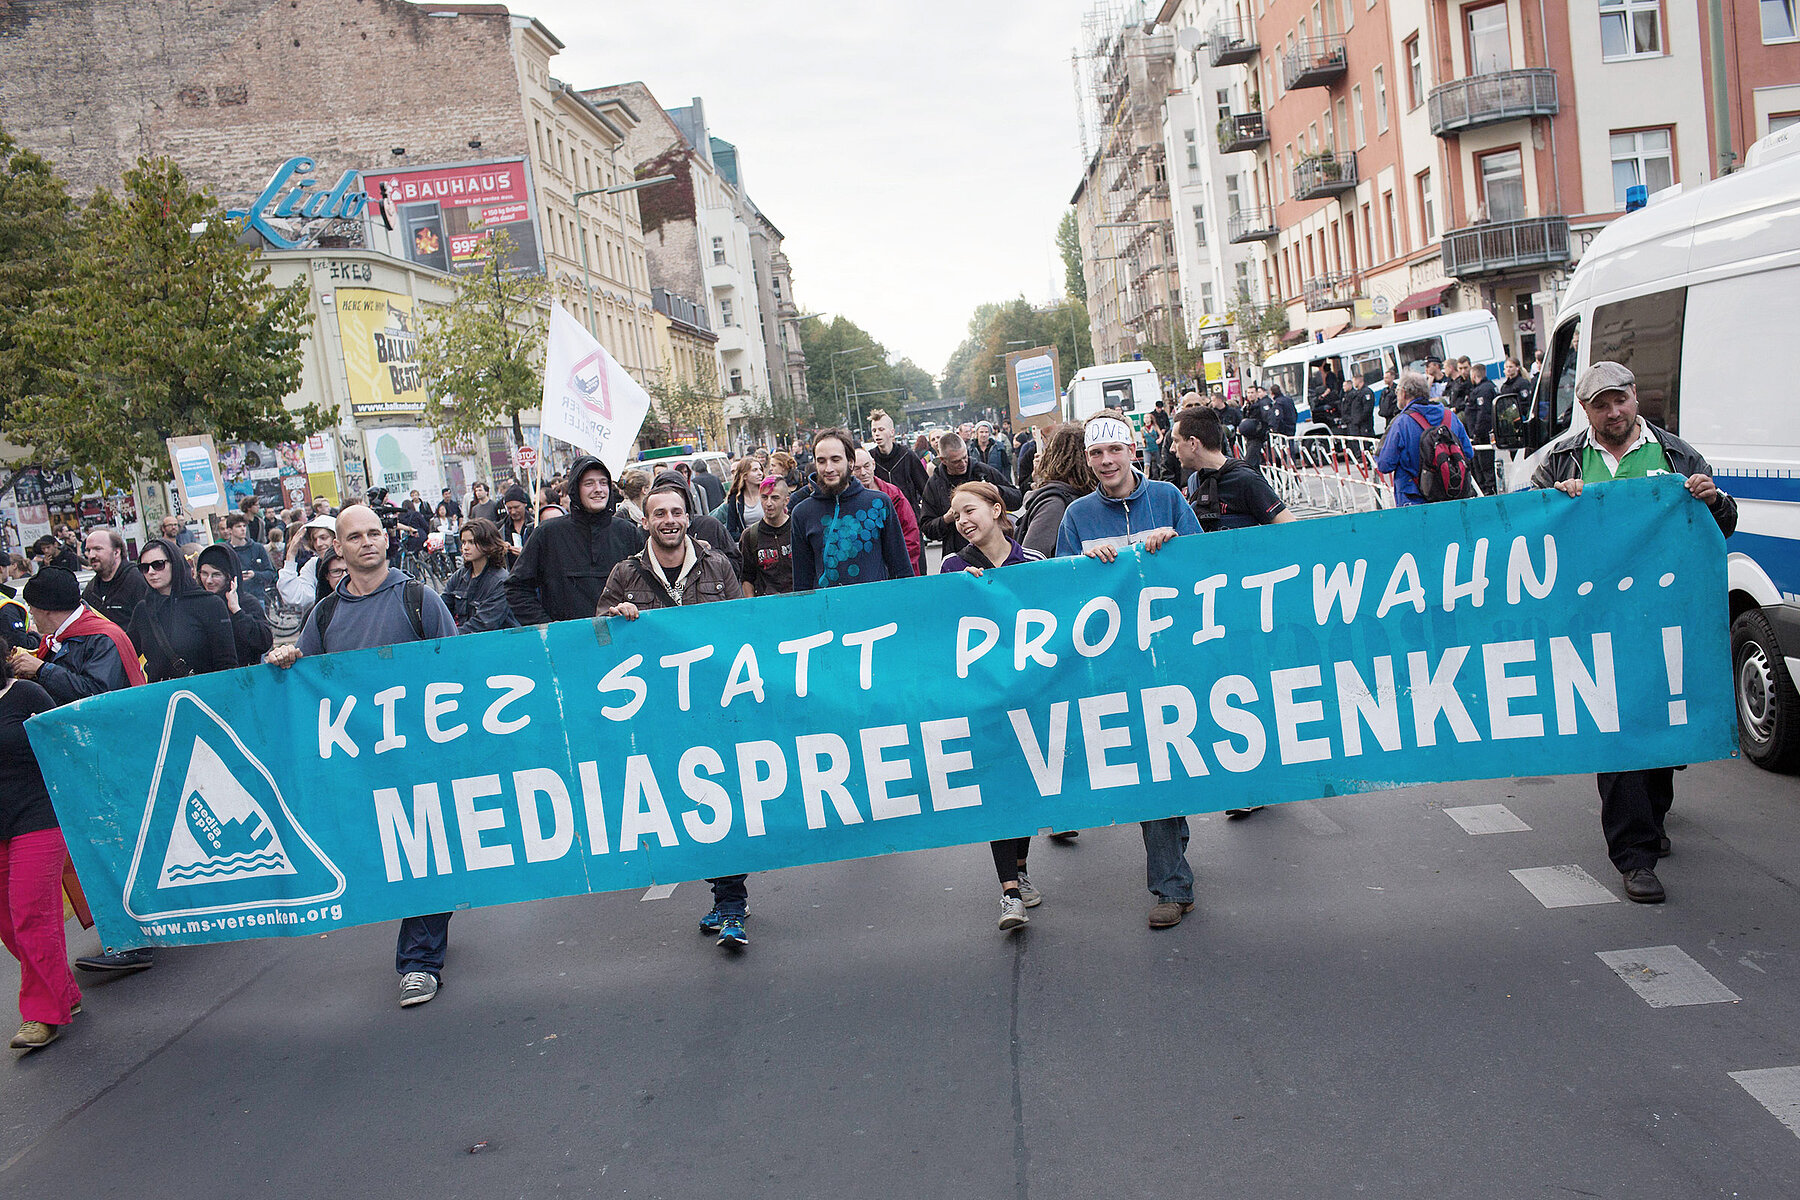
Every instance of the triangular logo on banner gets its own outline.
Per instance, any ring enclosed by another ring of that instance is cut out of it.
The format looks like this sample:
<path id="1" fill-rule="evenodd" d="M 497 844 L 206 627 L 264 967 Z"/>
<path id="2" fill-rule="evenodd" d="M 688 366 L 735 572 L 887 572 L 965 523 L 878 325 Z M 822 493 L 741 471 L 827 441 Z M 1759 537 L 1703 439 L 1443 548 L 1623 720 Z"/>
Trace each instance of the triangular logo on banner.
<path id="1" fill-rule="evenodd" d="M 270 774 L 222 719 L 192 692 L 180 691 L 171 696 L 156 766 L 123 897 L 126 913 L 140 921 L 318 903 L 344 894 L 344 876 L 299 825 Z"/>
<path id="2" fill-rule="evenodd" d="M 610 421 L 614 417 L 602 351 L 597 349 L 576 363 L 569 373 L 568 385 L 585 407 L 603 419 Z"/>

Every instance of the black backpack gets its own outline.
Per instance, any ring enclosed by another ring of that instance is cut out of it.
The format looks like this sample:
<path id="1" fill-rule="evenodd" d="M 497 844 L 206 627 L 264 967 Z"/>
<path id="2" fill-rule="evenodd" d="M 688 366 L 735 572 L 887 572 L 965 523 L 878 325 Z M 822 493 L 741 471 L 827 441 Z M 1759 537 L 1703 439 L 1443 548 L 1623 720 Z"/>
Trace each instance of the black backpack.
<path id="1" fill-rule="evenodd" d="M 1420 426 L 1419 447 L 1418 489 L 1425 503 L 1463 499 L 1470 495 L 1471 465 L 1453 426 L 1453 413 L 1446 407 L 1438 424 L 1434 425 L 1418 412 L 1410 409 L 1406 413 Z"/>
<path id="2" fill-rule="evenodd" d="M 423 615 L 423 602 L 424 586 L 420 581 L 409 578 L 403 583 L 403 606 L 417 641 L 427 640 Z M 327 628 L 340 598 L 335 590 L 318 600 L 312 612 L 316 631 L 323 646 Z"/>

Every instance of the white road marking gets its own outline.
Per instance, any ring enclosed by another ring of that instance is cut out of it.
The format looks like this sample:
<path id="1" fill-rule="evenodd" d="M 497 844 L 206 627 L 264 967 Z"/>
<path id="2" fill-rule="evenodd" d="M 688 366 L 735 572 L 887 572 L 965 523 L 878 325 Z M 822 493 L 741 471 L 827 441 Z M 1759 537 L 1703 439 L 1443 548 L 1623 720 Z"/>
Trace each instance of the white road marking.
<path id="1" fill-rule="evenodd" d="M 660 900 L 665 899 L 672 895 L 676 889 L 676 884 L 651 886 L 641 898 L 640 901 Z"/>
<path id="2" fill-rule="evenodd" d="M 1503 804 L 1482 805 L 1444 808 L 1444 812 L 1468 833 L 1474 835 L 1529 831 L 1531 827 L 1522 821 Z"/>
<path id="3" fill-rule="evenodd" d="M 1784 1067 L 1731 1072 L 1729 1076 L 1741 1086 L 1792 1132 L 1800 1136 L 1800 1066 Z"/>
<path id="4" fill-rule="evenodd" d="M 1547 908 L 1557 908 L 1619 902 L 1619 898 L 1579 866 L 1573 864 L 1513 870 L 1509 872 Z"/>
<path id="5" fill-rule="evenodd" d="M 1292 809 L 1298 821 L 1308 832 L 1318 836 L 1338 836 L 1344 832 L 1343 828 L 1321 811 L 1310 801 L 1293 802 L 1288 807 Z"/>
<path id="6" fill-rule="evenodd" d="M 1597 955 L 1649 1004 L 1656 1008 L 1739 1001 L 1740 997 L 1732 992 L 1676 945 L 1604 952 Z"/>

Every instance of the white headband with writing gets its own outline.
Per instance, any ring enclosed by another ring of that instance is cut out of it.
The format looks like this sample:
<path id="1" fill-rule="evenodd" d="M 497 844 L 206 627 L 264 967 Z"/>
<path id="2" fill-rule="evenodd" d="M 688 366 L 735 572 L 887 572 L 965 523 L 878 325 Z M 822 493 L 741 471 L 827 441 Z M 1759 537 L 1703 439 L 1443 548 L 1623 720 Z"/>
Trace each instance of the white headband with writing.
<path id="1" fill-rule="evenodd" d="M 1092 448 L 1098 445 L 1117 443 L 1129 446 L 1133 444 L 1132 430 L 1125 421 L 1111 417 L 1097 417 L 1088 421 L 1084 428 L 1084 448 Z"/>

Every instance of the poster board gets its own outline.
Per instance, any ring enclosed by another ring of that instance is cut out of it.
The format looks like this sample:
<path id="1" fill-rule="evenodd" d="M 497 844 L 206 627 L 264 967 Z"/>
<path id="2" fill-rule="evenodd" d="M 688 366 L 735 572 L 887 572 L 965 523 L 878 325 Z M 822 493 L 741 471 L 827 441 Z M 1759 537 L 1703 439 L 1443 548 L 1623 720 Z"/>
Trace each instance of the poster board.
<path id="1" fill-rule="evenodd" d="M 167 440 L 174 477 L 180 492 L 183 513 L 191 518 L 203 519 L 222 514 L 227 506 L 224 483 L 215 446 L 210 434 L 175 437 Z"/>
<path id="2" fill-rule="evenodd" d="M 1058 349 L 1053 346 L 1042 346 L 1006 354 L 1005 365 L 1012 427 L 1016 433 L 1027 426 L 1053 423 L 1060 419 L 1060 367 Z"/>

